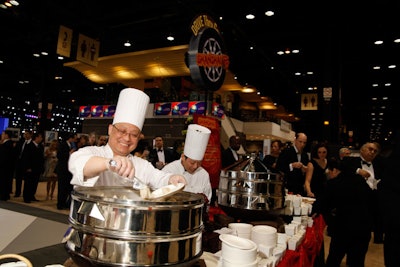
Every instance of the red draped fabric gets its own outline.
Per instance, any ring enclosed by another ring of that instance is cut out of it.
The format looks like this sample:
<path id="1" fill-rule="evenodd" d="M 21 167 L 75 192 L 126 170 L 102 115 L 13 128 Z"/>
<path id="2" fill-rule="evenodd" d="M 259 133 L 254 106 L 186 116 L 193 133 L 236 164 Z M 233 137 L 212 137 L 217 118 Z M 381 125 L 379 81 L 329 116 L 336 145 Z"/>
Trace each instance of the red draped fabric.
<path id="1" fill-rule="evenodd" d="M 287 250 L 281 261 L 278 263 L 277 267 L 311 267 L 314 265 L 314 261 L 320 250 L 324 241 L 324 230 L 326 225 L 324 220 L 322 216 L 319 216 L 314 219 L 313 226 L 306 229 L 305 237 L 302 242 L 295 251 Z"/>

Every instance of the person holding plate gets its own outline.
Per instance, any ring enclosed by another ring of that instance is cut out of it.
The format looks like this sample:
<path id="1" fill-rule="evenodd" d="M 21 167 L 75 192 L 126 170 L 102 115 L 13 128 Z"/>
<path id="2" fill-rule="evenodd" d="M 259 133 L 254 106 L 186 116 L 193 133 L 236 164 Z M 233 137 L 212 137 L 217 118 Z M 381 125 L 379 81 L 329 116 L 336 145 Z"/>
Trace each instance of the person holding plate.
<path id="1" fill-rule="evenodd" d="M 168 172 L 181 174 L 186 178 L 187 184 L 184 189 L 184 191 L 203 194 L 207 198 L 204 202 L 208 203 L 212 196 L 212 191 L 209 174 L 201 165 L 207 146 L 211 131 L 206 127 L 196 124 L 190 124 L 187 131 L 184 148 L 184 151 L 181 155 L 180 159 L 174 161 L 164 166 L 161 170 Z"/>

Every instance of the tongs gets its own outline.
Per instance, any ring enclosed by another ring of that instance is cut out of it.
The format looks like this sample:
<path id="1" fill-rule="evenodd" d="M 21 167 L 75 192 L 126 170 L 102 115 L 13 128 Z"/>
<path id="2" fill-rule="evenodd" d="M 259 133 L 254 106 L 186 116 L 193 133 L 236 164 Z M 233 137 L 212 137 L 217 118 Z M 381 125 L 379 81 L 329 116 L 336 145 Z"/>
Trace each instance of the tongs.
<path id="1" fill-rule="evenodd" d="M 146 199 L 150 198 L 151 194 L 151 191 L 149 186 L 143 181 L 137 177 L 136 176 L 132 179 L 125 177 L 121 177 L 124 181 L 125 183 L 132 184 L 132 187 L 135 189 L 140 191 L 140 196 L 145 199 Z"/>

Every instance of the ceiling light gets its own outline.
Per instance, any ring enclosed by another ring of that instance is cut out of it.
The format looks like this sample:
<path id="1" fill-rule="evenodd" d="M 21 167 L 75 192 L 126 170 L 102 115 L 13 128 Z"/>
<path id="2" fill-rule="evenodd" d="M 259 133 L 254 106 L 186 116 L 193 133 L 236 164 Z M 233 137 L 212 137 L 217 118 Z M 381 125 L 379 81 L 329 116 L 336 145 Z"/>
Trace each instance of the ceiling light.
<path id="1" fill-rule="evenodd" d="M 130 41 L 128 39 L 124 44 L 125 47 L 130 47 L 131 45 Z"/>
<path id="2" fill-rule="evenodd" d="M 173 38 L 172 34 L 170 34 L 167 36 L 167 40 L 172 41 L 174 41 L 174 36 Z"/>
<path id="3" fill-rule="evenodd" d="M 247 19 L 251 20 L 255 18 L 255 15 L 250 13 L 246 15 L 246 19 Z"/>
<path id="4" fill-rule="evenodd" d="M 378 40 L 374 42 L 375 45 L 379 45 L 383 44 L 383 41 L 382 40 Z"/>
<path id="5" fill-rule="evenodd" d="M 270 11 L 266 11 L 265 14 L 267 16 L 273 16 L 274 14 L 274 12 L 269 10 Z"/>
<path id="6" fill-rule="evenodd" d="M 241 91 L 244 93 L 251 93 L 255 92 L 255 89 L 251 87 L 247 86 L 245 86 Z"/>

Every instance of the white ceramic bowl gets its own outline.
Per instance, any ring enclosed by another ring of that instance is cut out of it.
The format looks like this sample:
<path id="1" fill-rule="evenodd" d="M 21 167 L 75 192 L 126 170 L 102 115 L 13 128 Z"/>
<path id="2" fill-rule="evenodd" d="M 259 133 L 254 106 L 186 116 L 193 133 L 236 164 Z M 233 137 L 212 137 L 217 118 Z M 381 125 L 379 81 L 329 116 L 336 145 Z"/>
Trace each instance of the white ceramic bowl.
<path id="1" fill-rule="evenodd" d="M 266 225 L 257 225 L 252 228 L 251 239 L 253 241 L 258 245 L 263 244 L 269 246 L 275 246 L 277 242 L 277 229 L 274 227 Z"/>
<path id="2" fill-rule="evenodd" d="M 222 259 L 226 260 L 232 263 L 239 264 L 246 264 L 254 262 L 257 258 L 257 244 L 252 241 L 248 239 L 228 234 L 223 234 L 218 237 L 221 241 L 221 255 Z"/>

